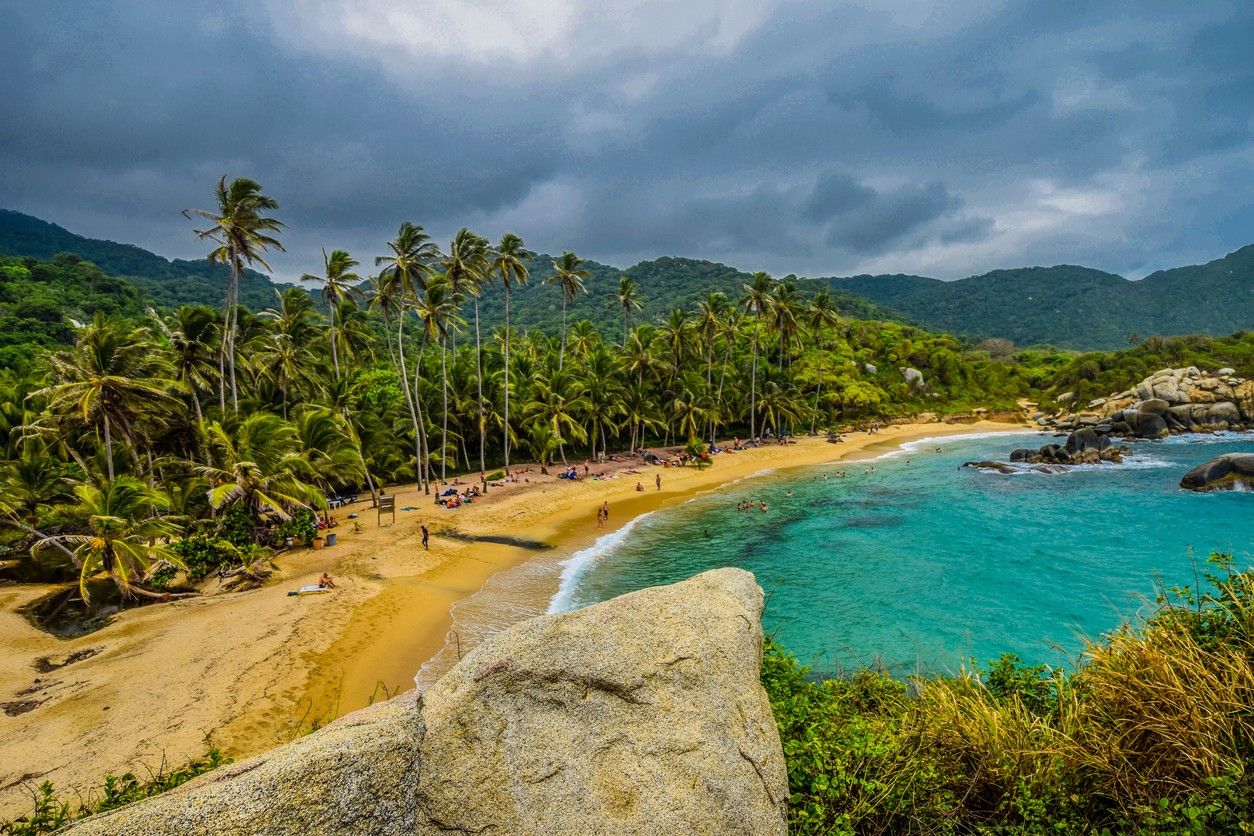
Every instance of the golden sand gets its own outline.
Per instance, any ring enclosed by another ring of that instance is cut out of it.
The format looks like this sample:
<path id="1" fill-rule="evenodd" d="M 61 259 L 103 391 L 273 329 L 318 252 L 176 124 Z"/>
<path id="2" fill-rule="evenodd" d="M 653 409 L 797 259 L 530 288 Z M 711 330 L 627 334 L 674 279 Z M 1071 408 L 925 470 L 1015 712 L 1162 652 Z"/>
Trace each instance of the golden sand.
<path id="1" fill-rule="evenodd" d="M 571 483 L 527 472 L 530 483 L 492 489 L 487 498 L 453 511 L 442 510 L 412 485 L 397 489 L 397 521 L 379 524 L 367 501 L 339 511 L 338 545 L 318 551 L 300 549 L 280 556 L 277 576 L 258 590 L 198 597 L 123 611 L 102 630 L 66 641 L 36 629 L 15 610 L 54 589 L 50 586 L 0 586 L 0 817 L 26 812 L 34 785 L 51 779 L 68 799 L 87 792 L 107 774 L 132 770 L 143 777 L 163 764 L 176 766 L 204 753 L 210 741 L 235 758 L 250 755 L 299 736 L 337 716 L 410 688 L 421 663 L 439 655 L 423 672 L 427 682 L 473 644 L 473 629 L 453 628 L 452 607 L 474 610 L 474 595 L 493 575 L 541 555 L 553 561 L 642 513 L 681 502 L 693 494 L 761 471 L 871 456 L 907 441 L 932 436 L 1019 429 L 1021 425 L 984 422 L 976 424 L 931 423 L 890 426 L 873 435 L 854 433 L 835 446 L 817 438 L 718 457 L 709 469 L 641 467 L 641 474 Z M 543 610 L 554 584 L 509 587 L 516 575 L 506 572 L 489 584 L 500 597 L 516 596 L 518 608 L 481 617 L 478 631 Z M 287 591 L 315 582 L 324 571 L 334 575 L 339 588 L 330 594 L 289 598 Z M 554 547 L 549 551 L 472 539 L 485 536 L 514 538 Z M 608 500 L 611 511 L 609 530 L 596 528 L 596 508 Z M 432 531 L 430 551 L 422 550 L 418 528 L 425 521 Z M 356 527 L 345 519 L 350 511 L 359 514 Z M 654 474 L 662 475 L 662 490 L 655 490 Z"/>

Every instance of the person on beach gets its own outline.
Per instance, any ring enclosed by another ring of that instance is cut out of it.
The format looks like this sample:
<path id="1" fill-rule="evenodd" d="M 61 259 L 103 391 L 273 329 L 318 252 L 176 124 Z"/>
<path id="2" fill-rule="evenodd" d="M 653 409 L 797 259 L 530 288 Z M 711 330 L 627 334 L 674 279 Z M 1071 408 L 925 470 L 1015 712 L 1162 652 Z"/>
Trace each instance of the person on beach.
<path id="1" fill-rule="evenodd" d="M 424 550 L 429 550 L 429 541 L 430 533 L 428 528 L 424 522 L 420 527 L 421 531 L 421 544 Z"/>
<path id="2" fill-rule="evenodd" d="M 655 481 L 656 488 L 659 492 L 661 488 L 661 478 L 660 474 L 655 475 Z"/>
<path id="3" fill-rule="evenodd" d="M 638 480 L 636 487 L 636 491 L 639 492 L 644 492 L 645 488 L 644 490 L 642 483 Z"/>
<path id="4" fill-rule="evenodd" d="M 608 520 L 610 513 L 608 503 L 608 501 L 603 501 L 601 508 L 601 514 L 603 518 L 604 523 L 608 524 Z"/>
<path id="5" fill-rule="evenodd" d="M 321 577 L 318 583 L 318 587 L 322 589 L 335 589 L 336 585 L 331 577 L 328 573 L 324 572 Z"/>

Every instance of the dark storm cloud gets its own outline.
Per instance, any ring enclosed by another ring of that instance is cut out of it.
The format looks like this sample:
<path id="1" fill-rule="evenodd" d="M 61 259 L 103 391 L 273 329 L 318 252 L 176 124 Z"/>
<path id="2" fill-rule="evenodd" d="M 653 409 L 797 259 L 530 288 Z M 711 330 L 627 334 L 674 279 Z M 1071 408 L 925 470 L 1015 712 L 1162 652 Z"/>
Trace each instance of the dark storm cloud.
<path id="1" fill-rule="evenodd" d="M 19 3 L 1 0 L 6 78 L 0 93 L 0 205 L 33 212 L 84 233 L 138 242 L 168 255 L 198 253 L 176 211 L 207 202 L 210 185 L 222 173 L 253 175 L 283 201 L 290 254 L 274 263 L 283 276 L 315 268 L 320 245 L 348 247 L 368 259 L 402 218 L 412 218 L 442 237 L 466 223 L 493 235 L 515 228 L 534 246 L 620 263 L 664 253 L 717 258 L 751 269 L 832 274 L 869 268 L 920 271 L 951 277 L 998 266 L 1083 261 L 1115 271 L 1136 271 L 1216 255 L 1254 240 L 1254 61 L 1254 15 L 1246 3 L 947 4 L 942 13 L 921 4 L 787 4 L 767 15 L 729 47 L 649 49 L 650 43 L 614 43 L 612 30 L 569 57 L 541 44 L 530 57 L 481 55 L 479 42 L 406 51 L 381 32 L 363 35 L 347 24 L 316 30 L 317 1 L 269 11 L 268 4 L 129 2 Z"/>

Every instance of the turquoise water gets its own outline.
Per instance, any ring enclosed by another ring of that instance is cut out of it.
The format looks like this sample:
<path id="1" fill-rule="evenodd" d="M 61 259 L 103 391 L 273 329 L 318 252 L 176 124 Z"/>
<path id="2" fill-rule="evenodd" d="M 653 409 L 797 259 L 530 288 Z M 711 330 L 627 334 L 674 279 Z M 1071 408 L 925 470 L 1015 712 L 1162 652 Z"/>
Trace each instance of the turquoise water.
<path id="1" fill-rule="evenodd" d="M 828 672 L 880 663 L 896 674 L 953 672 L 971 658 L 983 663 L 1009 650 L 1029 662 L 1066 663 L 1082 645 L 1081 637 L 1097 637 L 1147 605 L 1158 577 L 1168 584 L 1194 583 L 1194 566 L 1215 550 L 1234 552 L 1243 566 L 1254 564 L 1254 493 L 1197 494 L 1178 489 L 1178 480 L 1187 469 L 1221 453 L 1254 450 L 1254 436 L 1230 434 L 1138 443 L 1125 465 L 1082 466 L 1057 475 L 1023 472 L 1010 475 L 959 468 L 966 459 L 1007 459 L 1011 448 L 1043 445 L 1050 436 L 1018 433 L 926 440 L 874 461 L 845 463 L 759 476 L 698 497 L 677 508 L 649 514 L 569 559 L 550 611 L 571 609 L 646 586 L 672 582 L 714 567 L 737 566 L 753 572 L 769 597 L 763 626 L 798 657 Z M 736 510 L 742 499 L 767 501 L 768 512 Z"/>

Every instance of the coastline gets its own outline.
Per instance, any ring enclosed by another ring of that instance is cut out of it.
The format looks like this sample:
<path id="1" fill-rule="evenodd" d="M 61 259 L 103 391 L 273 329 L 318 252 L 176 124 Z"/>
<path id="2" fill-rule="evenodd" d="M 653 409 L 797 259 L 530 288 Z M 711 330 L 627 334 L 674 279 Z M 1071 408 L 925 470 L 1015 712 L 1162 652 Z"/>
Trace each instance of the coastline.
<path id="1" fill-rule="evenodd" d="M 641 468 L 642 473 L 571 483 L 529 474 L 532 483 L 492 490 L 486 499 L 454 512 L 438 509 L 412 485 L 395 489 L 398 511 L 395 524 L 378 525 L 368 501 L 336 512 L 342 522 L 338 546 L 317 552 L 302 549 L 279 558 L 279 578 L 256 590 L 194 598 L 124 611 L 102 630 L 74 639 L 58 639 L 33 627 L 16 610 L 52 587 L 0 587 L 0 640 L 8 650 L 0 659 L 1 745 L 7 756 L 0 770 L 0 817 L 18 814 L 29 802 L 29 787 L 51 779 L 63 792 L 84 791 L 107 775 L 179 764 L 203 753 L 210 741 L 234 758 L 254 754 L 299 736 L 337 716 L 408 689 L 421 666 L 423 682 L 431 682 L 474 643 L 476 634 L 546 611 L 558 584 L 554 568 L 571 555 L 649 512 L 680 504 L 693 496 L 761 473 L 878 456 L 911 442 L 933 437 L 1027 430 L 1023 424 L 986 422 L 890 424 L 874 435 L 852 433 L 835 446 L 818 437 L 716 457 L 712 468 Z M 285 592 L 315 580 L 325 570 L 336 577 L 340 588 L 328 595 L 289 598 Z M 603 502 L 610 502 L 610 524 L 598 530 L 594 511 Z M 432 527 L 431 552 L 420 549 L 419 524 Z M 343 519 L 350 511 L 359 514 L 357 532 Z M 654 474 L 664 478 L 661 491 L 654 489 Z"/>

